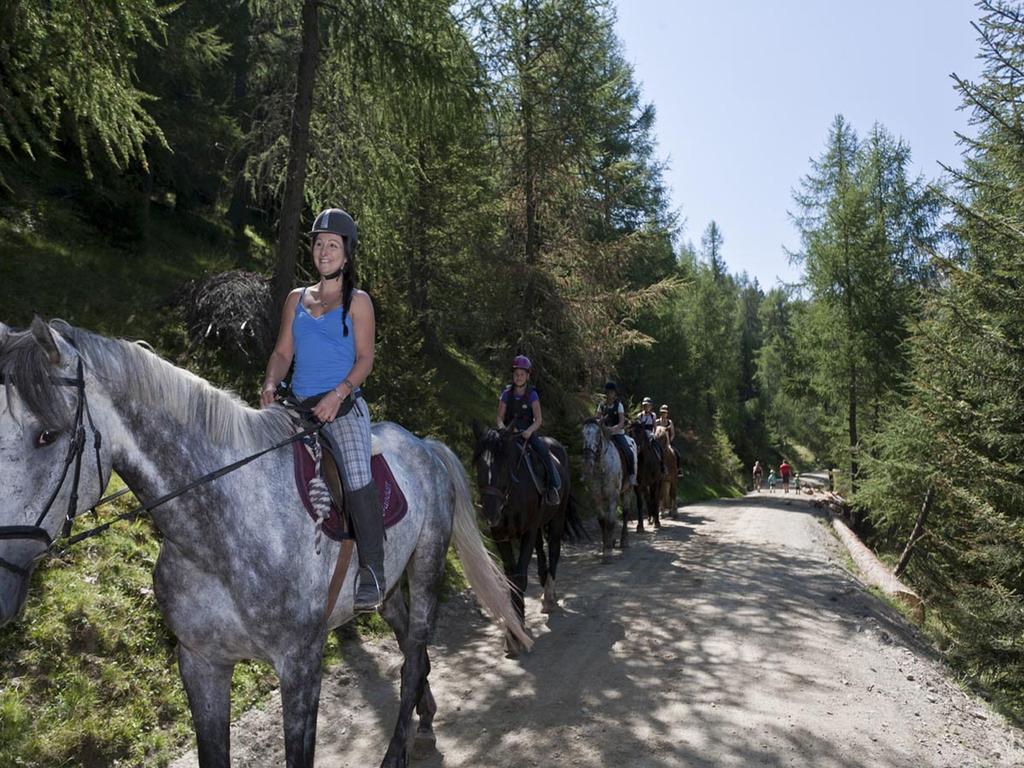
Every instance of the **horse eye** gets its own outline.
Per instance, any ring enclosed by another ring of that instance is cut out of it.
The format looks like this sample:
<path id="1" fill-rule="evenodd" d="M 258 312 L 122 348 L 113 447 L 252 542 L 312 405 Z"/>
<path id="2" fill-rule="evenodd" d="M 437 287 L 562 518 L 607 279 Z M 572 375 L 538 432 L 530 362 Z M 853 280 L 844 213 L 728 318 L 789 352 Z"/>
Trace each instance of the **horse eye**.
<path id="1" fill-rule="evenodd" d="M 44 447 L 49 445 L 56 441 L 59 435 L 59 430 L 43 430 L 38 436 L 36 440 L 36 447 Z"/>

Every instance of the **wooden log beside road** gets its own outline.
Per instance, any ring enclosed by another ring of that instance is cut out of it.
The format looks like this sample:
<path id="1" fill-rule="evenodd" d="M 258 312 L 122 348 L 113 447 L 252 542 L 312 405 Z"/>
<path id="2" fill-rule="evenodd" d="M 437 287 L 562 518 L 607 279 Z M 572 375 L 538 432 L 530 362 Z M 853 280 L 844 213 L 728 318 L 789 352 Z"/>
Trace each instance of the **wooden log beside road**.
<path id="1" fill-rule="evenodd" d="M 925 616 L 924 604 L 920 596 L 895 577 L 890 571 L 838 516 L 832 515 L 832 524 L 840 539 L 846 547 L 866 582 L 907 607 L 916 622 L 923 623 Z"/>

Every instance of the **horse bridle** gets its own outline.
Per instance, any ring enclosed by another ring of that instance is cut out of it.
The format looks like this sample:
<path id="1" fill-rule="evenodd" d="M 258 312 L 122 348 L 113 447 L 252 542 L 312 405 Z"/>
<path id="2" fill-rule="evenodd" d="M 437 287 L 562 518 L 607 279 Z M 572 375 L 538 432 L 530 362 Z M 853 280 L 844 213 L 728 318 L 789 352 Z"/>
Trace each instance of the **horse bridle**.
<path id="1" fill-rule="evenodd" d="M 51 377 L 51 382 L 59 386 L 74 386 L 78 396 L 72 430 L 73 434 L 65 456 L 59 480 L 41 511 L 32 525 L 0 525 L 0 540 L 39 540 L 46 546 L 35 559 L 43 557 L 53 547 L 54 539 L 42 524 L 48 515 L 73 466 L 71 492 L 61 535 L 68 536 L 74 520 L 77 515 L 78 494 L 81 472 L 82 459 L 86 446 L 86 421 L 92 433 L 100 491 L 104 488 L 102 467 L 100 456 L 102 436 L 93 421 L 87 403 L 82 358 L 78 357 L 76 378 Z M 29 576 L 29 570 L 0 557 L 0 567 L 23 577 Z M 6 383 L 5 376 L 0 373 L 0 386 Z"/>
<path id="2" fill-rule="evenodd" d="M 606 443 L 609 442 L 604 433 L 604 429 L 600 423 L 593 422 L 598 428 L 600 437 L 597 442 L 599 447 L 595 449 L 585 445 L 583 449 L 583 454 L 584 458 L 589 454 L 593 455 L 595 464 L 598 461 L 605 451 Z"/>
<path id="3" fill-rule="evenodd" d="M 500 499 L 499 511 L 503 511 L 507 505 L 511 495 L 514 484 L 519 481 L 515 474 L 517 468 L 525 459 L 525 446 L 521 453 L 515 469 L 511 470 L 511 480 L 506 491 L 503 492 L 500 488 L 492 484 L 485 485 L 479 487 L 480 494 L 484 496 L 493 496 Z"/>
<path id="4" fill-rule="evenodd" d="M 323 425 L 318 422 L 307 425 L 303 429 L 276 443 L 225 466 L 220 467 L 149 503 L 143 503 L 99 525 L 70 537 L 73 522 L 78 513 L 77 509 L 82 457 L 85 450 L 85 422 L 92 432 L 100 492 L 105 488 L 100 453 L 102 438 L 92 419 L 86 397 L 83 363 L 79 356 L 76 378 L 51 377 L 51 382 L 61 386 L 75 386 L 78 394 L 74 424 L 74 435 L 65 457 L 60 479 L 33 525 L 12 525 L 0 526 L 0 540 L 20 539 L 39 540 L 46 546 L 32 561 L 39 560 L 51 551 L 55 540 L 42 525 L 66 480 L 70 467 L 74 464 L 72 489 L 61 535 L 69 538 L 62 552 L 75 543 L 104 532 L 115 523 L 125 520 L 132 520 L 205 483 L 219 478 L 263 456 L 304 438 L 320 430 Z M 25 578 L 29 577 L 30 569 L 19 566 L 0 557 L 0 567 Z M 128 487 L 102 498 L 91 507 L 92 511 L 129 492 Z M 0 372 L 0 385 L 5 384 L 5 376 Z"/>

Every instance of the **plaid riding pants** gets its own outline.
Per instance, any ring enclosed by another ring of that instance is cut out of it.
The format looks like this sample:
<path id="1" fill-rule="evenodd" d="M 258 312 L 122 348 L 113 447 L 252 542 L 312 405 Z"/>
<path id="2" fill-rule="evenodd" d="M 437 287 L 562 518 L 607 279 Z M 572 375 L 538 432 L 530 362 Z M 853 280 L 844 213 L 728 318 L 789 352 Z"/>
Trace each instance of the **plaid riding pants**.
<path id="1" fill-rule="evenodd" d="M 370 468 L 371 444 L 370 419 L 368 408 L 361 396 L 355 400 L 353 408 L 345 415 L 325 425 L 322 431 L 332 445 L 345 491 L 359 490 L 373 481 Z"/>

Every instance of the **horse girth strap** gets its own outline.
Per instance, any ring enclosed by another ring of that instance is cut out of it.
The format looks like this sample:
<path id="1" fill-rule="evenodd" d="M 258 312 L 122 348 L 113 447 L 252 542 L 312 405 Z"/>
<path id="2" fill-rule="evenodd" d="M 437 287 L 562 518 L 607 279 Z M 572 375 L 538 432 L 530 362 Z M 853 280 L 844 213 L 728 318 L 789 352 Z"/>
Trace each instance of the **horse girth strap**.
<path id="1" fill-rule="evenodd" d="M 329 620 L 337 601 L 344 579 L 349 567 L 354 546 L 354 539 L 347 538 L 342 541 L 329 587 L 325 611 L 325 622 Z"/>

